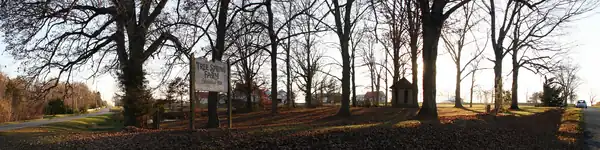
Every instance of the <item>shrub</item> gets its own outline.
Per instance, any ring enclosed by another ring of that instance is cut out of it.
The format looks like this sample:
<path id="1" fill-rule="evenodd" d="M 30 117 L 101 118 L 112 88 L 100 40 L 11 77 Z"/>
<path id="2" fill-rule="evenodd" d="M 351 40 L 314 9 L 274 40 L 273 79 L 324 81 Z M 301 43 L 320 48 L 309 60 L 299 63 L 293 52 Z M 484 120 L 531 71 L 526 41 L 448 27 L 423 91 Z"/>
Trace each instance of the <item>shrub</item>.
<path id="1" fill-rule="evenodd" d="M 562 104 L 562 100 L 560 94 L 562 92 L 561 88 L 558 87 L 547 83 L 543 85 L 543 91 L 541 95 L 540 94 L 540 98 L 542 102 L 545 106 L 556 107 L 561 106 Z"/>
<path id="2" fill-rule="evenodd" d="M 10 101 L 8 101 L 0 99 L 0 114 L 3 114 L 1 115 L 0 116 L 0 123 L 3 122 L 7 122 L 11 121 L 12 107 L 11 109 Z"/>
<path id="3" fill-rule="evenodd" d="M 73 113 L 72 109 L 67 108 L 65 105 L 63 100 L 56 98 L 58 99 L 54 99 L 48 102 L 48 105 L 47 103 L 45 114 L 49 115 L 62 114 L 69 114 Z"/>

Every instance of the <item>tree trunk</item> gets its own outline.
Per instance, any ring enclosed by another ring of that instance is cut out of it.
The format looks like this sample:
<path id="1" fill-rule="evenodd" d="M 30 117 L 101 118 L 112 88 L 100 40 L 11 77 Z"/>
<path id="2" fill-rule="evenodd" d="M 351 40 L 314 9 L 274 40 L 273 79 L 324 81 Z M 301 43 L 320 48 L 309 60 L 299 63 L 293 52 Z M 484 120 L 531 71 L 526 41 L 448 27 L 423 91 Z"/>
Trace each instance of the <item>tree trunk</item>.
<path id="1" fill-rule="evenodd" d="M 436 102 L 436 64 L 438 52 L 438 44 L 441 33 L 441 29 L 443 24 L 443 14 L 440 12 L 432 12 L 426 16 L 422 14 L 423 42 L 423 71 L 423 104 L 418 114 L 419 118 L 426 118 L 437 119 L 438 117 Z"/>
<path id="2" fill-rule="evenodd" d="M 422 24 L 422 20 L 423 18 L 421 16 L 421 23 L 417 17 L 418 17 L 420 13 L 418 8 L 414 9 L 412 8 L 414 3 L 412 3 L 408 2 L 407 4 L 406 2 L 406 8 L 411 11 L 407 12 L 407 17 L 409 25 L 409 30 L 410 42 L 409 44 L 411 49 L 410 52 L 411 56 L 412 88 L 411 92 L 412 96 L 413 106 L 414 107 L 418 108 L 418 97 L 419 93 L 418 80 L 419 73 L 418 68 L 418 61 L 417 63 L 418 55 L 418 44 L 419 23 L 424 27 L 424 24 Z M 437 42 L 439 39 L 439 35 L 437 40 L 436 38 L 436 41 L 428 41 L 431 42 L 435 42 L 437 46 Z"/>
<path id="3" fill-rule="evenodd" d="M 461 93 L 461 79 L 460 62 L 460 55 L 458 59 L 457 58 L 456 69 L 456 77 L 455 94 L 455 108 L 463 108 L 462 101 L 460 93 Z"/>
<path id="4" fill-rule="evenodd" d="M 208 99 L 208 108 L 209 110 L 207 115 L 208 115 L 207 129 L 208 128 L 216 128 L 220 127 L 220 123 L 218 115 L 218 110 L 217 112 L 218 106 L 218 101 L 220 98 L 218 92 L 209 92 Z M 213 110 L 215 111 L 210 111 Z"/>
<path id="5" fill-rule="evenodd" d="M 271 114 L 275 115 L 277 112 L 278 99 L 277 98 L 277 47 L 278 45 L 277 36 L 274 30 L 273 21 L 273 14 L 272 9 L 271 0 L 267 0 L 265 4 L 267 9 L 268 21 L 268 31 L 271 44 L 271 90 Z"/>
<path id="6" fill-rule="evenodd" d="M 340 109 L 337 114 L 339 116 L 349 116 L 351 115 L 349 106 L 350 98 L 350 58 L 348 52 L 348 38 L 343 36 L 340 39 L 342 54 L 342 61 L 343 65 L 342 76 L 342 98 L 341 105 Z"/>
<path id="7" fill-rule="evenodd" d="M 254 89 L 253 88 L 252 81 L 248 76 L 246 79 L 247 92 L 246 90 L 246 108 L 248 112 L 252 112 L 253 110 L 252 94 Z"/>
<path id="8" fill-rule="evenodd" d="M 314 74 L 313 69 L 312 69 L 315 64 L 311 64 L 311 54 L 310 45 L 309 47 L 308 45 L 306 53 L 307 55 L 306 61 L 307 59 L 307 70 L 306 91 L 306 96 L 305 101 L 307 109 L 308 108 L 312 108 L 312 90 L 313 76 Z M 307 39 L 307 43 L 310 43 L 310 41 L 311 40 Z M 306 35 L 309 36 L 311 35 Z M 306 44 L 309 45 L 311 44 Z"/>
<path id="9" fill-rule="evenodd" d="M 370 92 L 374 92 L 376 90 L 374 89 L 376 84 L 375 83 L 374 71 L 374 67 L 372 64 L 370 69 L 371 75 L 371 88 Z M 376 97 L 372 98 L 370 98 L 367 107 L 371 107 L 369 106 L 374 105 L 374 99 L 376 99 Z"/>
<path id="10" fill-rule="evenodd" d="M 379 93 L 380 89 L 380 77 L 378 74 L 377 76 L 376 91 L 375 106 L 379 106 L 380 96 L 379 94 L 381 93 Z"/>
<path id="11" fill-rule="evenodd" d="M 518 81 L 519 67 L 520 67 L 517 61 L 517 56 L 515 51 L 513 51 L 512 60 L 513 68 L 512 79 L 511 98 L 511 105 L 510 109 L 513 110 L 517 110 L 519 109 L 518 102 Z"/>
<path id="12" fill-rule="evenodd" d="M 494 113 L 496 113 L 496 114 L 501 111 L 502 111 L 502 97 L 503 90 L 502 85 L 503 87 L 502 80 L 502 60 L 503 58 L 498 55 L 496 55 L 496 59 L 494 63 L 495 63 L 494 70 L 494 80 L 495 80 L 494 84 L 495 94 L 494 101 L 495 106 Z"/>
<path id="13" fill-rule="evenodd" d="M 122 84 L 125 85 L 124 110 L 124 126 L 132 126 L 141 127 L 145 121 L 142 119 L 145 114 L 142 113 L 143 106 L 139 103 L 143 98 L 144 87 L 143 83 L 144 79 L 144 73 L 142 67 L 142 62 L 138 60 L 134 59 L 130 59 L 126 66 L 122 69 L 124 77 L 121 80 Z M 76 109 L 76 107 L 73 108 Z"/>
<path id="14" fill-rule="evenodd" d="M 341 18 L 342 16 L 340 11 L 341 7 L 338 0 L 334 0 L 332 1 L 335 6 L 333 13 L 335 18 L 336 25 L 338 28 L 336 32 L 338 36 L 340 43 L 342 59 L 342 95 L 341 106 L 336 116 L 341 116 L 346 117 L 351 116 L 350 107 L 350 70 L 351 66 L 350 65 L 349 46 L 349 42 L 351 31 L 352 26 L 351 19 L 352 6 L 355 0 L 347 0 L 345 6 L 343 6 L 346 11 L 344 11 L 343 22 Z"/>
<path id="15" fill-rule="evenodd" d="M 292 107 L 295 107 L 294 102 L 294 100 L 292 100 L 292 92 L 291 73 L 290 57 L 291 45 L 291 38 L 290 38 L 287 39 L 286 48 L 286 68 L 287 76 L 286 74 L 287 79 L 287 83 L 286 88 L 287 92 L 286 96 L 288 105 L 289 108 L 289 105 L 292 105 Z M 292 33 L 291 23 L 288 23 L 287 26 L 287 36 L 290 37 L 291 31 Z M 292 10 L 290 9 L 293 7 L 289 7 L 288 10 L 291 14 Z"/>
<path id="16" fill-rule="evenodd" d="M 230 0 L 221 0 L 220 3 L 218 16 L 217 31 L 217 35 L 215 48 L 212 52 L 212 57 L 213 61 L 221 61 L 223 53 L 225 52 L 225 35 L 227 27 L 227 23 L 226 22 L 228 14 L 228 8 Z M 208 115 L 207 128 L 218 128 L 220 125 L 217 108 L 219 97 L 218 92 L 209 92 L 208 103 Z"/>
<path id="17" fill-rule="evenodd" d="M 352 71 L 352 107 L 357 107 L 356 92 L 357 92 L 356 89 L 356 80 L 355 75 L 356 77 L 355 68 L 355 50 L 353 49 L 351 53 L 352 63 L 352 69 L 351 67 Z"/>
<path id="18" fill-rule="evenodd" d="M 287 80 L 286 91 L 287 89 L 286 98 L 286 102 L 288 103 L 288 107 L 293 103 L 292 96 L 291 76 L 291 71 L 290 60 L 289 49 L 287 52 L 286 64 Z"/>
<path id="19" fill-rule="evenodd" d="M 287 76 L 286 74 L 287 79 L 286 92 L 287 90 L 286 97 L 286 101 L 289 108 L 289 105 L 293 105 L 292 95 L 291 76 L 290 56 L 290 50 L 289 37 L 288 40 L 288 46 L 286 50 L 286 68 Z"/>
<path id="20" fill-rule="evenodd" d="M 388 73 L 386 70 L 385 75 L 385 98 L 384 105 L 387 106 L 388 106 L 388 100 L 387 102 L 388 98 L 387 100 L 388 96 L 388 90 L 389 92 L 388 87 L 389 87 L 388 84 Z M 383 68 L 387 69 L 387 65 L 388 61 L 387 62 L 388 57 L 386 55 L 385 60 L 385 67 Z"/>
<path id="21" fill-rule="evenodd" d="M 470 94 L 470 102 L 469 107 L 472 107 L 473 105 L 473 93 L 475 80 L 475 76 L 476 70 L 474 70 L 471 75 L 472 75 L 471 81 Z"/>

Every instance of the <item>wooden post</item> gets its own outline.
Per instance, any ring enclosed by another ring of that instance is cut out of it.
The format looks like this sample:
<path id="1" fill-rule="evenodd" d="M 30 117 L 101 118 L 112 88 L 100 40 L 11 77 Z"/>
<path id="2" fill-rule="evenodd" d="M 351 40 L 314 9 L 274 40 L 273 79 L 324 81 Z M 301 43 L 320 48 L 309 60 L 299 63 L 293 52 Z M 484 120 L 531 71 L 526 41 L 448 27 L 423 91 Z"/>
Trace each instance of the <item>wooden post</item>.
<path id="1" fill-rule="evenodd" d="M 228 61 L 227 59 L 227 85 L 228 89 L 227 91 L 228 107 L 227 111 L 228 117 L 228 128 L 232 128 L 232 97 L 231 92 L 232 94 L 231 81 L 231 72 L 230 68 L 231 68 L 229 59 Z"/>
<path id="2" fill-rule="evenodd" d="M 189 73 L 190 77 L 189 84 L 189 97 L 190 103 L 189 128 L 191 132 L 194 128 L 194 122 L 195 116 L 194 118 L 195 111 L 194 106 L 195 96 L 196 87 L 195 86 L 196 78 L 195 80 L 196 70 L 196 60 L 193 52 L 190 55 L 190 64 Z"/>

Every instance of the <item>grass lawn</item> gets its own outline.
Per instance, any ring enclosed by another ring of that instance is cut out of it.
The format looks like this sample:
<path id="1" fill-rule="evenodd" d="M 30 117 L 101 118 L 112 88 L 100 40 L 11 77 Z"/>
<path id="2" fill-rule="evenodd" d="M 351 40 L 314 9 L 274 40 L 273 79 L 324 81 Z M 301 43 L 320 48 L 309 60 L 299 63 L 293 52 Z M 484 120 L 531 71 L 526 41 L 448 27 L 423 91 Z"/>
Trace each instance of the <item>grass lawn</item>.
<path id="1" fill-rule="evenodd" d="M 78 136 L 95 134 L 101 132 L 111 132 L 119 130 L 122 128 L 122 120 L 119 116 L 111 114 L 103 115 L 83 118 L 64 122 L 59 122 L 36 127 L 30 127 L 0 132 L 0 143 L 3 143 L 0 149 L 3 149 L 7 147 L 19 149 L 24 149 L 26 145 L 37 144 L 50 144 L 65 141 L 76 139 Z"/>
<path id="2" fill-rule="evenodd" d="M 0 125 L 16 124 L 25 122 L 36 121 L 47 119 L 52 119 L 66 117 L 78 115 L 80 114 L 57 114 L 55 115 L 43 115 L 42 118 L 36 119 L 26 120 L 18 121 L 8 122 L 0 123 Z"/>
<path id="3" fill-rule="evenodd" d="M 196 121 L 196 125 L 199 129 L 192 132 L 187 131 L 187 121 L 169 122 L 161 125 L 162 130 L 146 130 L 122 132 L 97 131 L 92 122 L 107 122 L 107 118 L 89 118 L 85 120 L 67 122 L 38 129 L 33 128 L 20 132 L 16 130 L 9 133 L 13 138 L 22 133 L 40 133 L 36 130 L 44 130 L 50 133 L 61 133 L 80 132 L 75 134 L 62 134 L 72 138 L 61 138 L 51 141 L 38 137 L 38 141 L 45 141 L 41 144 L 33 144 L 32 148 L 46 147 L 50 149 L 221 149 L 581 149 L 582 127 L 581 109 L 571 108 L 566 110 L 543 107 L 522 106 L 521 110 L 509 112 L 494 116 L 484 114 L 484 105 L 475 105 L 471 108 L 454 108 L 450 105 L 438 105 L 439 120 L 413 120 L 412 117 L 418 112 L 417 108 L 392 108 L 388 107 L 366 108 L 351 108 L 353 117 L 347 118 L 334 116 L 339 107 L 322 107 L 311 109 L 301 108 L 293 109 L 283 108 L 274 117 L 268 110 L 234 115 L 233 129 L 200 129 L 206 122 L 206 116 L 200 116 Z M 224 112 L 220 112 L 221 126 L 226 125 Z M 7 147 L 15 149 L 23 147 Z M 0 136 L 0 140 L 6 137 Z"/>
<path id="4" fill-rule="evenodd" d="M 25 120 L 20 121 L 6 122 L 0 123 L 0 125 L 16 124 L 26 122 L 42 120 L 47 119 L 53 119 L 67 117 L 80 115 L 82 114 L 56 114 L 54 115 L 43 115 L 42 118 L 37 119 Z M 99 111 L 101 109 L 97 109 L 93 111 L 88 111 L 87 114 L 91 113 L 95 113 Z"/>

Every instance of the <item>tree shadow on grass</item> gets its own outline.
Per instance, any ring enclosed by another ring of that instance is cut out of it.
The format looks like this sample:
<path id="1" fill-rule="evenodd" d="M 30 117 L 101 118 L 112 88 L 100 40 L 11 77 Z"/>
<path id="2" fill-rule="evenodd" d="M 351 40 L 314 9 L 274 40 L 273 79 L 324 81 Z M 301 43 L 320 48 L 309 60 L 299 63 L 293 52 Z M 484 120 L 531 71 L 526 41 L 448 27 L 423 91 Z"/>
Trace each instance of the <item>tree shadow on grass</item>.
<path id="1" fill-rule="evenodd" d="M 390 121 L 375 121 L 386 117 L 362 121 L 345 118 L 328 117 L 317 120 L 304 126 L 292 126 L 288 129 L 279 129 L 287 126 L 271 127 L 275 130 L 258 134 L 249 134 L 249 130 L 203 130 L 190 133 L 184 130 L 143 132 L 126 135 L 121 134 L 96 136 L 91 140 L 75 139 L 66 143 L 41 145 L 37 148 L 43 147 L 54 148 L 62 146 L 81 148 L 89 148 L 110 149 L 112 145 L 119 145 L 118 149 L 436 149 L 581 149 L 581 145 L 573 142 L 563 141 L 559 136 L 578 137 L 581 133 L 565 133 L 559 129 L 562 124 L 574 121 L 562 121 L 563 110 L 551 110 L 527 116 L 494 116 L 482 114 L 468 116 L 442 117 L 439 124 L 417 124 L 413 126 L 401 127 L 393 126 L 398 122 L 403 122 L 401 118 L 415 110 L 406 109 L 395 112 L 380 112 L 389 115 Z M 365 114 L 358 114 L 352 118 L 363 118 L 369 116 L 369 112 L 362 112 Z M 104 147 L 97 147 L 97 145 L 107 145 Z"/>

